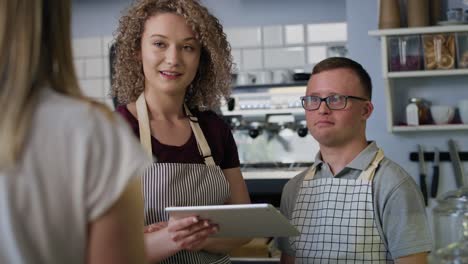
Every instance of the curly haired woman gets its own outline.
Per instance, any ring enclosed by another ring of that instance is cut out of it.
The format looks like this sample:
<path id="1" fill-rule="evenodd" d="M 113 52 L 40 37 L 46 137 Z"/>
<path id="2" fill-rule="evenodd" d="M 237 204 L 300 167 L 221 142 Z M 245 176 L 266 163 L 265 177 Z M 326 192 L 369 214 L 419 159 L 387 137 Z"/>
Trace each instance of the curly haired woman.
<path id="1" fill-rule="evenodd" d="M 143 178 L 145 205 L 145 223 L 147 227 L 145 234 L 146 250 L 150 260 L 165 263 L 231 263 L 226 252 L 247 242 L 241 239 L 214 238 L 208 237 L 218 231 L 216 226 L 196 218 L 172 219 L 164 212 L 164 208 L 170 206 L 185 206 L 250 203 L 246 186 L 241 174 L 237 148 L 230 129 L 212 110 L 220 105 L 220 99 L 228 96 L 230 88 L 232 61 L 229 44 L 218 20 L 196 0 L 143 0 L 135 3 L 121 19 L 116 38 L 116 53 L 115 72 L 112 93 L 122 105 L 116 109 L 129 122 L 148 154 L 153 156 L 155 162 L 145 173 Z"/>

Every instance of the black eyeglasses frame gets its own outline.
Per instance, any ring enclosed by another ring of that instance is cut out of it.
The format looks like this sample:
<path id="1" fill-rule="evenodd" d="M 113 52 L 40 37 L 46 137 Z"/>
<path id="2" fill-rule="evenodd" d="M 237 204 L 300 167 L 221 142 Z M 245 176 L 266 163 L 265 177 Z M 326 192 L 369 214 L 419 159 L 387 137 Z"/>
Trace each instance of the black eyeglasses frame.
<path id="1" fill-rule="evenodd" d="M 323 97 L 309 95 L 307 96 L 301 96 L 300 98 L 302 106 L 306 111 L 314 111 L 319 109 L 321 105 L 322 102 L 326 102 L 325 103 L 328 109 L 333 110 L 341 110 L 345 108 L 346 108 L 348 100 L 349 99 L 354 99 L 362 101 L 369 101 L 369 99 L 364 98 L 355 96 L 347 95 L 333 94 L 335 95 L 330 95 L 326 97 L 322 98 Z M 335 96 L 341 96 L 345 98 L 345 103 L 343 107 L 339 108 L 331 108 L 329 105 L 329 98 Z M 306 108 L 304 103 L 307 98 L 311 98 L 312 97 L 319 98 L 320 102 L 317 108 L 313 109 L 308 109 Z"/>

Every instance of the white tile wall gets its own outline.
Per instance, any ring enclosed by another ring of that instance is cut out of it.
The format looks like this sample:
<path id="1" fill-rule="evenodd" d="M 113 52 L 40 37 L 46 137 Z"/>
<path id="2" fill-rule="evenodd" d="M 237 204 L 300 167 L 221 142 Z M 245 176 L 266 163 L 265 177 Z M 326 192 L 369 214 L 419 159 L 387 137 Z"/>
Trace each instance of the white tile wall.
<path id="1" fill-rule="evenodd" d="M 103 58 L 103 76 L 105 77 L 109 77 L 110 79 L 110 61 L 108 56 L 104 57 Z"/>
<path id="2" fill-rule="evenodd" d="M 287 45 L 302 44 L 304 43 L 304 27 L 301 23 L 300 25 L 286 25 L 285 28 L 285 33 L 286 43 Z"/>
<path id="3" fill-rule="evenodd" d="M 85 77 L 85 60 L 83 59 L 75 59 L 74 62 L 75 70 L 78 78 L 80 79 Z"/>
<path id="4" fill-rule="evenodd" d="M 102 54 L 104 57 L 108 57 L 109 56 L 109 52 L 111 45 L 113 41 L 113 38 L 110 36 L 104 36 L 106 37 L 102 37 L 101 43 L 102 47 Z"/>
<path id="5" fill-rule="evenodd" d="M 302 67 L 305 63 L 305 52 L 304 47 L 292 47 L 288 48 L 268 48 L 264 49 L 265 63 L 265 68 L 285 68 Z"/>
<path id="6" fill-rule="evenodd" d="M 242 69 L 243 71 L 248 70 L 262 69 L 263 67 L 263 50 L 261 49 L 244 49 L 242 55 L 242 63 L 243 61 Z"/>
<path id="7" fill-rule="evenodd" d="M 266 47 L 282 46 L 284 44 L 283 37 L 283 27 L 280 25 L 276 26 L 266 26 L 262 28 L 263 32 L 263 46 Z"/>
<path id="8" fill-rule="evenodd" d="M 99 57 L 103 55 L 101 37 L 98 37 L 94 38 L 85 38 L 75 39 L 73 42 L 73 55 L 75 58 L 94 57 Z"/>
<path id="9" fill-rule="evenodd" d="M 246 27 L 244 28 L 236 28 L 224 29 L 227 36 L 228 40 L 233 48 L 257 47 L 260 47 L 262 42 L 261 39 L 261 27 Z"/>
<path id="10" fill-rule="evenodd" d="M 224 28 L 230 42 L 232 49 L 232 55 L 237 66 L 235 71 L 246 71 L 253 72 L 257 71 L 290 68 L 305 70 L 307 73 L 315 63 L 327 57 L 327 48 L 329 44 L 338 45 L 345 45 L 347 38 L 347 27 L 346 23 L 326 23 L 324 24 L 308 24 L 276 25 L 257 27 Z M 322 45 L 316 45 L 317 42 Z"/>
<path id="11" fill-rule="evenodd" d="M 109 57 L 109 48 L 113 38 L 110 36 L 103 36 L 101 37 L 73 39 L 73 50 L 74 62 L 81 89 L 85 95 L 101 101 L 110 100 L 108 96 L 110 88 Z"/>
<path id="12" fill-rule="evenodd" d="M 327 23 L 325 24 L 307 24 L 307 42 L 310 43 L 339 42 L 347 42 L 347 23 Z"/>
<path id="13" fill-rule="evenodd" d="M 104 77 L 104 60 L 101 56 L 97 58 L 91 58 L 85 59 L 85 75 L 84 77 L 88 79 L 91 78 L 97 78 Z"/>
<path id="14" fill-rule="evenodd" d="M 233 57 L 233 61 L 235 64 L 235 71 L 239 72 L 242 68 L 241 51 L 240 49 L 233 49 L 231 50 L 231 54 Z"/>
<path id="15" fill-rule="evenodd" d="M 94 98 L 103 99 L 105 96 L 105 94 L 103 86 L 103 79 L 90 79 L 88 80 L 80 80 L 80 86 L 83 92 L 86 96 Z"/>
<path id="16" fill-rule="evenodd" d="M 103 85 L 104 95 L 106 98 L 109 98 L 111 86 L 111 82 L 109 78 L 105 78 L 103 81 Z"/>
<path id="17" fill-rule="evenodd" d="M 327 58 L 327 46 L 309 46 L 307 49 L 307 56 L 308 58 L 307 63 L 310 64 L 315 64 L 326 58 Z"/>

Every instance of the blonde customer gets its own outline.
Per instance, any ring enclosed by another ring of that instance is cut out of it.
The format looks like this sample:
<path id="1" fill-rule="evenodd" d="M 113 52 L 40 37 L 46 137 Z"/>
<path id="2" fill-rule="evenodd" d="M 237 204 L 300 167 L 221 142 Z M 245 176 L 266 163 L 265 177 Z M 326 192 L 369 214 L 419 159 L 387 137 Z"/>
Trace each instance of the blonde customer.
<path id="1" fill-rule="evenodd" d="M 70 33 L 70 0 L 0 0 L 0 102 L 2 109 L 0 120 L 0 263 L 144 263 L 143 216 L 143 206 L 137 177 L 148 162 L 148 158 L 138 144 L 124 122 L 103 106 L 85 98 L 79 90 L 71 56 Z"/>

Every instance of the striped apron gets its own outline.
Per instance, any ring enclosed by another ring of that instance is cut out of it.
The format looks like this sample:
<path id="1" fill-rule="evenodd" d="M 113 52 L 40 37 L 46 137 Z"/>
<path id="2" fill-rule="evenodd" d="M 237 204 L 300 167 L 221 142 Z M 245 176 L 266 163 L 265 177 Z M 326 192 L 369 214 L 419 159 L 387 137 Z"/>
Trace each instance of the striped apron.
<path id="1" fill-rule="evenodd" d="M 306 175 L 299 191 L 292 217 L 292 223 L 300 230 L 301 236 L 290 238 L 291 245 L 296 251 L 296 263 L 394 263 L 377 229 L 374 215 L 372 183 L 376 170 L 384 156 L 383 151 L 379 150 L 367 169 L 363 171 L 356 180 L 332 178 L 313 179 L 316 171 L 316 166 L 312 166 Z"/>
<path id="2" fill-rule="evenodd" d="M 204 159 L 204 164 L 160 163 L 154 162 L 145 172 L 142 178 L 143 193 L 144 197 L 145 225 L 169 220 L 169 215 L 163 210 L 168 206 L 192 206 L 225 204 L 230 196 L 229 184 L 220 167 L 216 165 L 211 154 L 211 150 L 199 125 L 197 117 L 193 116 L 187 107 L 184 105 L 185 111 L 189 119 L 192 130 L 195 136 L 200 153 Z M 192 252 L 183 250 L 159 263 L 188 263 L 192 264 L 221 263 L 231 263 L 227 255 L 210 253 L 203 251 Z M 151 135 L 146 102 L 142 92 L 136 103 L 139 123 L 140 135 L 140 140 L 146 152 L 152 156 Z"/>

